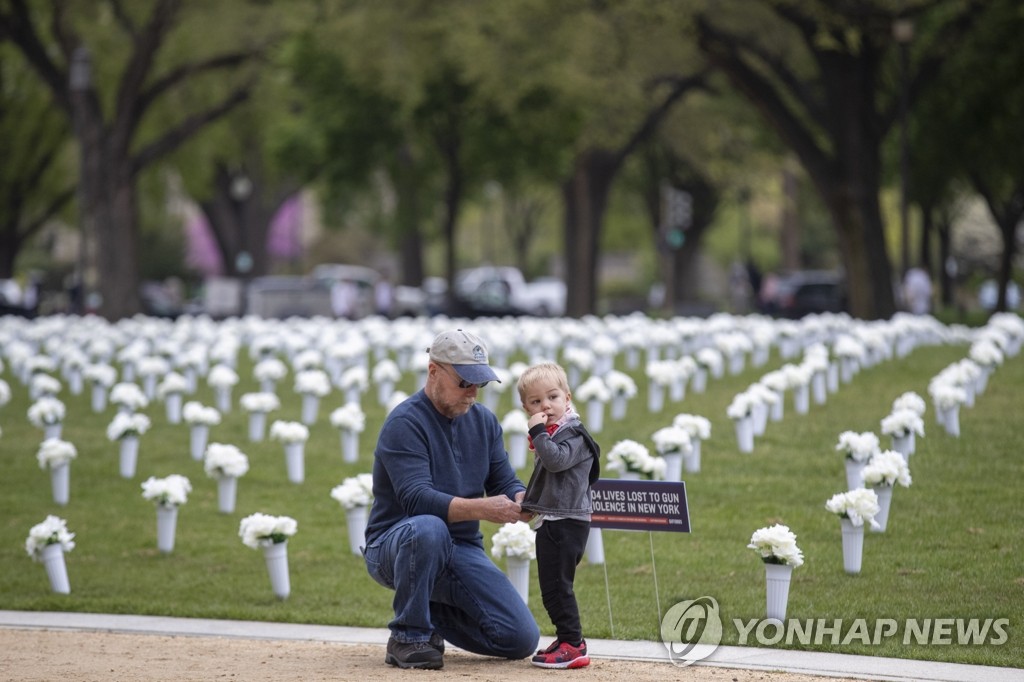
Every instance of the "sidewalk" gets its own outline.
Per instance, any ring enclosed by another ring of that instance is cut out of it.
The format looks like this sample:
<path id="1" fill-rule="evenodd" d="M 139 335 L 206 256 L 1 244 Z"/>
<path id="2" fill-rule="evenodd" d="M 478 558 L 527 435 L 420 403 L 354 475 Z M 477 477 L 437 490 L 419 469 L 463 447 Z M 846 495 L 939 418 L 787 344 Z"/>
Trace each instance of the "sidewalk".
<path id="1" fill-rule="evenodd" d="M 89 630 L 119 633 L 184 636 L 204 636 L 385 645 L 389 634 L 386 629 L 378 629 L 300 624 L 81 613 L 0 611 L 0 628 L 65 630 Z M 898 681 L 922 680 L 946 682 L 1020 682 L 1024 677 L 1024 671 L 1020 669 L 838 654 L 723 646 L 697 665 L 753 670 L 782 671 L 812 675 Z M 604 640 L 590 639 L 591 657 L 669 663 L 664 645 L 658 642 Z"/>

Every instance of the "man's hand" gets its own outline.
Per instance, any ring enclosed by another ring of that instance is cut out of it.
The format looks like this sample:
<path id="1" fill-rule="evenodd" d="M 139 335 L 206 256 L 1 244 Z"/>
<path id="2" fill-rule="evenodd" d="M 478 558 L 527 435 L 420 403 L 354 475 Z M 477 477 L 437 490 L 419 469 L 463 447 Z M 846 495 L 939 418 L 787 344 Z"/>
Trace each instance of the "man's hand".
<path id="1" fill-rule="evenodd" d="M 522 512 L 520 503 L 523 493 L 518 493 L 516 502 L 503 495 L 499 495 L 476 499 L 454 498 L 449 506 L 448 521 L 452 523 L 470 520 L 483 520 L 502 524 L 518 521 Z"/>

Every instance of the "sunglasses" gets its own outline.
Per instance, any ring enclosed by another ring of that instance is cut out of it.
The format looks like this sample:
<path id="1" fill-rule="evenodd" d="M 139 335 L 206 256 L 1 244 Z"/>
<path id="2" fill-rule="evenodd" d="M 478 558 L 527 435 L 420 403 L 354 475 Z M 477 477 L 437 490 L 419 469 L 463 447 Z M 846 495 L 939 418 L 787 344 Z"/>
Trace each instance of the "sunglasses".
<path id="1" fill-rule="evenodd" d="M 458 380 L 458 387 L 464 390 L 473 387 L 481 389 L 491 382 L 487 381 L 480 383 L 474 383 L 466 381 L 453 372 L 449 372 L 448 371 L 448 367 L 444 365 L 438 365 L 446 370 L 451 375 Z"/>

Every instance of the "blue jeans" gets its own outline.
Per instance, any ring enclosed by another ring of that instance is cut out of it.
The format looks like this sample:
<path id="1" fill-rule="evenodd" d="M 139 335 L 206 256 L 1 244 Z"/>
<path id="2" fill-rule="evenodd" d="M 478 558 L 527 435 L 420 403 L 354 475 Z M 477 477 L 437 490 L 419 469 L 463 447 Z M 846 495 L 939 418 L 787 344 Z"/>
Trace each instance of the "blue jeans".
<path id="1" fill-rule="evenodd" d="M 506 576 L 478 545 L 453 540 L 444 521 L 437 517 L 424 515 L 410 518 L 395 525 L 365 549 L 364 556 L 369 574 L 378 583 L 395 591 L 393 606 L 395 617 L 388 625 L 395 639 L 402 642 L 426 642 L 435 631 L 454 645 L 470 652 L 513 659 L 521 659 L 534 654 L 539 638 L 539 629 L 532 614 Z"/>

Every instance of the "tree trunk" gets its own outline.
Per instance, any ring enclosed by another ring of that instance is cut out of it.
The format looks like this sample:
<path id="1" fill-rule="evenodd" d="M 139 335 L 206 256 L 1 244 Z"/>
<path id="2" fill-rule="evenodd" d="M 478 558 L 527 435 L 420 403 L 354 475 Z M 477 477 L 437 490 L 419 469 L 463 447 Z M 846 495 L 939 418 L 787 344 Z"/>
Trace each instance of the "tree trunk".
<path id="1" fill-rule="evenodd" d="M 398 216 L 399 252 L 401 262 L 399 283 L 417 287 L 422 285 L 425 273 L 423 263 L 423 241 L 420 228 L 419 196 L 418 192 L 419 184 L 416 171 L 416 164 L 409 145 L 404 143 L 398 151 L 396 169 L 396 189 L 398 196 L 397 212 Z"/>
<path id="2" fill-rule="evenodd" d="M 597 280 L 599 241 L 611 183 L 620 165 L 620 157 L 606 150 L 593 148 L 583 152 L 576 158 L 571 176 L 563 185 L 563 198 L 565 206 L 565 244 L 567 299 L 566 315 L 570 317 L 580 317 L 596 312 L 597 290 Z"/>

